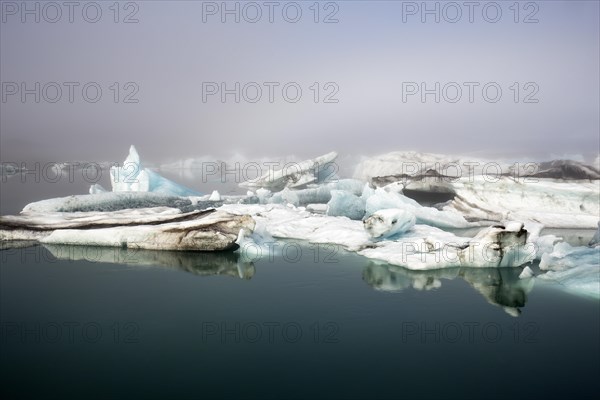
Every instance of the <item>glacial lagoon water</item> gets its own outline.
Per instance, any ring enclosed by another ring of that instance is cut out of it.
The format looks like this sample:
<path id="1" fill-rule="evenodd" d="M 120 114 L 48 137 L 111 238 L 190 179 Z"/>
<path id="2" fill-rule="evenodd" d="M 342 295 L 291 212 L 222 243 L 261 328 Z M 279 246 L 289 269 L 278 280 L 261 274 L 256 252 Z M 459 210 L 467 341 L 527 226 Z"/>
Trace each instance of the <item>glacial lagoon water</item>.
<path id="1" fill-rule="evenodd" d="M 518 278 L 521 268 L 493 269 L 456 269 L 416 273 L 372 261 L 335 247 L 287 241 L 279 244 L 270 255 L 250 263 L 233 253 L 156 252 L 73 246 L 40 246 L 1 250 L 0 285 L 0 395 L 4 398 L 53 396 L 63 398 L 351 398 L 591 398 L 600 388 L 600 301 L 568 293 L 558 285 L 539 280 L 527 283 Z M 3 184 L 2 213 L 15 213 L 27 202 L 54 195 L 61 190 L 56 185 L 41 193 L 38 186 L 24 188 L 16 183 Z M 588 241 L 593 232 L 569 233 L 572 241 Z"/>

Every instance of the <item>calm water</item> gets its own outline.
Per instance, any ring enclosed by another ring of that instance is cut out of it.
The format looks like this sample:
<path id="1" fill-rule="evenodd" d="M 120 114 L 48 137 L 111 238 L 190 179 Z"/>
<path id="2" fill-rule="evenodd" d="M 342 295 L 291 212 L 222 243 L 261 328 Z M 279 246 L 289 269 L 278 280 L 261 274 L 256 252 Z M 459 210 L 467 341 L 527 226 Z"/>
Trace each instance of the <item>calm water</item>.
<path id="1" fill-rule="evenodd" d="M 538 281 L 532 286 L 518 279 L 521 268 L 494 270 L 458 269 L 417 273 L 377 263 L 332 247 L 285 242 L 271 256 L 247 264 L 231 253 L 213 254 L 141 251 L 62 246 L 38 246 L 0 251 L 0 318 L 1 322 L 0 385 L 2 398 L 54 397 L 67 398 L 231 398 L 534 398 L 588 398 L 600 390 L 600 302 L 564 292 L 559 286 Z M 43 191 L 3 182 L 2 212 L 17 212 L 26 202 L 51 196 L 85 192 L 72 186 Z"/>

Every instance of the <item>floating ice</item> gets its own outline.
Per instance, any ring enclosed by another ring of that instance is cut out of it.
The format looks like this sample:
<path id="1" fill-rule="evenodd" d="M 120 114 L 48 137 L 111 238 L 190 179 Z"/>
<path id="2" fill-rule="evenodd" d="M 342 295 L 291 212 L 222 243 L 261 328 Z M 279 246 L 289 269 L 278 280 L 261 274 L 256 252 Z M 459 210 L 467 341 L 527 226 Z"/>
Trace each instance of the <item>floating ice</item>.
<path id="1" fill-rule="evenodd" d="M 337 190 L 331 190 L 331 198 L 327 204 L 326 214 L 330 216 L 344 216 L 354 220 L 361 220 L 365 213 L 365 202 L 359 197 L 347 191 Z"/>
<path id="2" fill-rule="evenodd" d="M 361 195 L 363 189 L 364 183 L 353 179 L 344 179 L 317 186 L 319 187 L 296 190 L 285 188 L 281 191 L 269 197 L 265 197 L 266 202 L 274 204 L 291 204 L 295 206 L 319 203 L 325 204 L 331 200 L 331 194 L 332 190 L 339 190 L 344 191 L 354 195 Z"/>
<path id="3" fill-rule="evenodd" d="M 366 217 L 379 210 L 393 208 L 403 209 L 415 215 L 418 223 L 445 228 L 465 228 L 471 226 L 473 226 L 458 213 L 451 210 L 447 211 L 443 211 L 430 207 L 424 207 L 415 201 L 399 193 L 389 191 L 383 188 L 377 188 L 372 195 L 366 199 Z"/>
<path id="4" fill-rule="evenodd" d="M 212 251 L 232 249 L 237 246 L 235 242 L 241 229 L 252 231 L 255 225 L 253 219 L 248 216 L 233 215 L 220 211 L 211 210 L 183 213 L 179 210 L 164 208 L 152 208 L 137 210 L 123 210 L 114 212 L 76 213 L 48 213 L 40 214 L 32 213 L 19 216 L 5 216 L 0 218 L 0 240 L 37 240 L 42 243 L 57 244 L 84 245 L 135 248 L 155 250 L 181 250 Z"/>
<path id="5" fill-rule="evenodd" d="M 104 187 L 99 184 L 93 184 L 90 186 L 89 193 L 90 194 L 94 195 L 92 194 L 104 193 L 108 192 Z"/>
<path id="6" fill-rule="evenodd" d="M 532 278 L 534 275 L 533 271 L 527 266 L 526 266 L 521 273 L 520 275 L 519 273 L 519 279 L 525 279 Z"/>
<path id="7" fill-rule="evenodd" d="M 522 228 L 517 231 L 515 223 L 508 232 L 503 226 L 484 228 L 476 238 L 464 238 L 431 226 L 417 224 L 411 229 L 393 240 L 374 242 L 363 226 L 362 222 L 343 218 L 312 214 L 302 209 L 280 205 L 260 205 L 226 204 L 219 209 L 231 213 L 252 215 L 258 224 L 265 226 L 266 232 L 275 238 L 297 239 L 315 243 L 327 243 L 341 246 L 369 258 L 381 260 L 391 264 L 403 266 L 409 269 L 422 270 L 452 267 L 484 267 L 519 266 L 535 258 L 535 249 L 526 242 L 527 232 Z"/>
<path id="8" fill-rule="evenodd" d="M 584 246 L 574 247 L 565 242 L 560 242 L 554 246 L 554 251 L 543 255 L 540 262 L 540 269 L 548 271 L 538 277 L 542 279 L 555 281 L 561 284 L 568 290 L 576 293 L 590 296 L 600 298 L 600 246 L 591 248 Z"/>
<path id="9" fill-rule="evenodd" d="M 209 198 L 207 199 L 210 201 L 220 201 L 221 199 L 221 197 L 218 191 L 216 190 L 214 190 L 211 194 Z"/>
<path id="10" fill-rule="evenodd" d="M 150 192 L 159 193 L 172 196 L 198 196 L 200 193 L 165 178 L 153 171 L 143 167 L 140 161 L 140 157 L 133 145 L 129 149 L 129 154 L 124 162 L 122 167 L 114 166 L 110 168 L 111 183 L 113 192 Z"/>
<path id="11" fill-rule="evenodd" d="M 468 176 L 494 175 L 494 177 L 503 176 L 558 179 L 581 180 L 600 180 L 600 167 L 597 160 L 591 165 L 587 165 L 580 161 L 572 160 L 557 160 L 537 162 L 520 162 L 501 160 L 486 160 L 478 158 L 408 151 L 398 151 L 364 159 L 360 162 L 355 170 L 354 177 L 366 181 L 376 178 L 382 178 L 389 177 L 388 182 L 401 180 L 407 183 L 414 180 L 421 180 L 429 176 L 435 176 L 444 177 L 446 182 L 451 182 L 456 178 Z"/>
<path id="12" fill-rule="evenodd" d="M 275 192 L 286 188 L 302 188 L 309 184 L 323 182 L 324 180 L 336 178 L 333 173 L 336 169 L 332 167 L 333 163 L 337 156 L 336 152 L 331 152 L 316 158 L 295 163 L 288 163 L 282 169 L 276 170 L 269 170 L 259 178 L 240 183 L 241 187 L 253 189 L 254 188 L 265 188 Z"/>
<path id="13" fill-rule="evenodd" d="M 407 231 L 415 225 L 416 219 L 414 215 L 408 211 L 401 209 L 386 209 L 377 211 L 363 221 L 364 227 L 371 237 L 376 238 L 389 238 Z"/>
<path id="14" fill-rule="evenodd" d="M 558 182 L 536 178 L 536 182 L 520 182 L 510 178 L 502 177 L 492 182 L 484 177 L 474 177 L 472 178 L 463 178 L 452 184 L 456 194 L 455 199 L 443 210 L 453 210 L 459 212 L 469 219 L 477 219 L 497 221 L 509 219 L 538 221 L 549 228 L 595 228 L 600 214 L 600 182 L 574 182 L 570 181 Z"/>
<path id="15" fill-rule="evenodd" d="M 40 213 L 49 212 L 60 212 L 113 211 L 127 209 L 157 207 L 171 207 L 180 208 L 192 206 L 192 202 L 190 199 L 149 192 L 100 192 L 92 195 L 74 195 L 66 197 L 48 199 L 31 203 L 25 206 L 22 212 L 36 212 Z"/>
<path id="16" fill-rule="evenodd" d="M 406 189 L 430 193 L 447 192 L 453 199 L 442 210 L 457 212 L 470 221 L 501 221 L 509 219 L 540 222 L 549 228 L 595 228 L 600 214 L 600 173 L 597 168 L 574 161 L 565 160 L 537 163 L 501 163 L 475 159 L 465 159 L 441 155 L 410 152 L 397 152 L 367 159 L 360 163 L 355 172 L 355 177 L 381 185 L 397 182 Z M 418 221 L 429 222 L 417 215 Z"/>

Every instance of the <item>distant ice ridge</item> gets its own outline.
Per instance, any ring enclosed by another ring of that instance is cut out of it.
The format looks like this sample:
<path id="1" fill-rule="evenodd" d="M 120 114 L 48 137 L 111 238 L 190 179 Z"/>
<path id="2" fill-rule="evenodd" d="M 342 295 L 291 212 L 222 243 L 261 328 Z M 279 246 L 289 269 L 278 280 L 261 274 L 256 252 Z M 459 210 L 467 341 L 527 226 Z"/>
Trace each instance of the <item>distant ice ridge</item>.
<path id="1" fill-rule="evenodd" d="M 153 171 L 143 167 L 138 153 L 134 146 L 132 145 L 122 167 L 114 166 L 110 168 L 111 183 L 113 192 L 149 192 L 158 193 L 171 196 L 198 196 L 202 194 L 165 178 Z M 94 184 L 90 189 L 90 194 L 97 193 L 104 189 Z"/>
<path id="2" fill-rule="evenodd" d="M 263 226 L 266 233 L 274 238 L 297 239 L 315 243 L 327 243 L 340 245 L 363 256 L 416 270 L 424 270 L 454 267 L 484 267 L 519 266 L 535 258 L 535 249 L 532 243 L 527 242 L 527 233 L 519 223 L 510 223 L 505 226 L 497 226 L 485 228 L 474 238 L 464 238 L 431 226 L 418 224 L 406 231 L 382 241 L 374 241 L 364 228 L 362 222 L 351 220 L 347 218 L 313 214 L 300 207 L 277 205 L 255 205 L 227 204 L 219 209 L 234 214 L 252 215 L 258 226 Z"/>
<path id="3" fill-rule="evenodd" d="M 550 228 L 595 228 L 600 215 L 600 173 L 596 167 L 573 161 L 561 160 L 538 163 L 499 163 L 476 159 L 470 160 L 440 155 L 411 152 L 397 152 L 362 160 L 355 172 L 355 179 L 371 180 L 375 186 L 389 186 L 394 183 L 404 190 L 432 193 L 446 193 L 451 200 L 443 206 L 443 211 L 450 211 L 463 216 L 468 221 L 500 221 L 509 220 L 536 221 Z M 439 216 L 433 216 L 432 220 L 439 220 Z"/>
<path id="4" fill-rule="evenodd" d="M 475 157 L 457 156 L 409 151 L 397 151 L 363 159 L 355 169 L 354 178 L 366 181 L 379 177 L 401 177 L 420 176 L 425 174 L 429 171 L 434 171 L 441 175 L 453 178 L 469 176 L 493 175 L 498 176 L 529 177 L 576 180 L 587 179 L 600 180 L 600 156 L 590 165 L 574 160 L 557 160 L 537 162 L 528 161 L 524 162 L 501 160 L 488 160 Z"/>
<path id="5" fill-rule="evenodd" d="M 333 163 L 337 156 L 337 152 L 331 152 L 324 155 L 311 159 L 299 162 L 289 163 L 285 165 L 280 169 L 268 169 L 264 174 L 255 179 L 240 183 L 241 187 L 252 189 L 263 188 L 275 192 L 288 188 L 303 188 L 310 184 L 322 183 L 326 180 L 336 178 L 335 173 L 336 169 Z"/>

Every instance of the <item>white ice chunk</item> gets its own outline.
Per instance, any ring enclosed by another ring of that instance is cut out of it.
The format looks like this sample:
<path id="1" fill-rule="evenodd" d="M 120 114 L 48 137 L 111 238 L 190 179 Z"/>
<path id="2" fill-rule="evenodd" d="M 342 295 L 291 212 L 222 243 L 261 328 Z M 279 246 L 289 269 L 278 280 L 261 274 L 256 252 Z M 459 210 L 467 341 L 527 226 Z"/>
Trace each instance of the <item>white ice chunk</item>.
<path id="1" fill-rule="evenodd" d="M 386 209 L 377 211 L 363 221 L 364 227 L 371 237 L 376 238 L 388 238 L 405 232 L 412 228 L 416 224 L 416 219 L 414 215 L 406 210 L 398 209 Z"/>
<path id="2" fill-rule="evenodd" d="M 220 201 L 221 199 L 221 197 L 218 191 L 214 189 L 210 196 L 208 200 L 211 201 Z"/>
<path id="3" fill-rule="evenodd" d="M 527 265 L 523 270 L 519 276 L 519 279 L 527 279 L 533 277 L 534 275 L 533 271 Z"/>
<path id="4" fill-rule="evenodd" d="M 94 184 L 90 186 L 89 193 L 90 194 L 106 193 L 107 191 L 106 189 L 99 184 Z"/>

